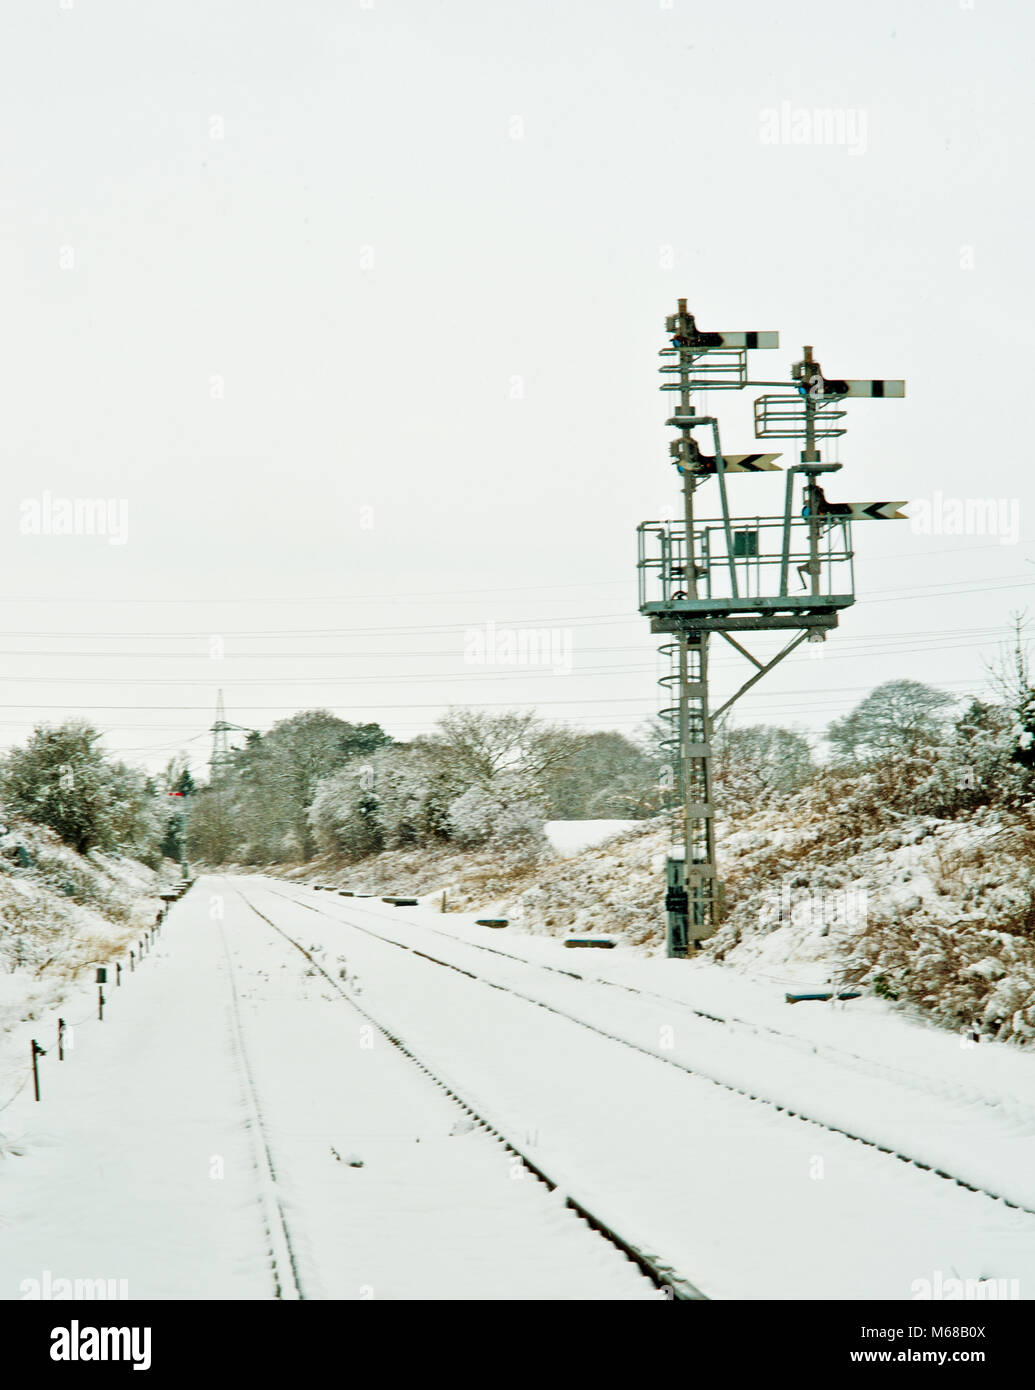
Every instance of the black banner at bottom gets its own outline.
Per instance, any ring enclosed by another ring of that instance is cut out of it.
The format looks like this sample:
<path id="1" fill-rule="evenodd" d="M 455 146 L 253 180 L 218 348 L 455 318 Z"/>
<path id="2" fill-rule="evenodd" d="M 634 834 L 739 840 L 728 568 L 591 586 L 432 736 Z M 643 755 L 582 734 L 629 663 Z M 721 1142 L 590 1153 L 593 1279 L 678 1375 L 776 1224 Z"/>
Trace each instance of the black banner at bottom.
<path id="1" fill-rule="evenodd" d="M 805 1364 L 823 1374 L 885 1373 L 892 1366 L 967 1367 L 1004 1373 L 1022 1360 L 1031 1342 L 1031 1306 L 1027 1301 L 817 1303 L 672 1301 L 659 1296 L 664 1309 L 581 1302 L 345 1302 L 7 1302 L 0 1312 L 0 1341 L 8 1384 L 24 1373 L 57 1384 L 97 1375 L 170 1383 L 199 1373 L 236 1378 L 256 1372 L 266 1384 L 291 1373 L 347 1375 L 361 1359 L 367 1376 L 396 1380 L 408 1352 L 427 1374 L 435 1361 L 465 1375 L 545 1367 L 561 1358 L 582 1375 L 600 1359 L 603 1372 L 613 1376 L 617 1368 L 609 1362 L 616 1352 L 627 1352 L 655 1380 L 665 1353 L 687 1359 L 687 1369 L 720 1369 L 737 1377 Z"/>

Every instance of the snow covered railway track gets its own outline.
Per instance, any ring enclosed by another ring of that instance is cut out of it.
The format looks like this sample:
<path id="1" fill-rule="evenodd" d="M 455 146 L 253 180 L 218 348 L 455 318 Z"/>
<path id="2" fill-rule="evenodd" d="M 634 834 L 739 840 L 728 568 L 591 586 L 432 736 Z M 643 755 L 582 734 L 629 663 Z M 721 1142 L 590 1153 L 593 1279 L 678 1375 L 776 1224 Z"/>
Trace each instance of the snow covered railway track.
<path id="1" fill-rule="evenodd" d="M 485 943 L 465 939 L 422 923 L 416 923 L 400 914 L 394 919 L 441 938 L 448 943 L 501 958 L 532 970 L 595 984 L 660 1004 L 702 1021 L 766 1037 L 795 1052 L 819 1056 L 865 1075 L 886 1079 L 926 1094 L 938 1094 L 952 1100 L 994 1109 L 999 1103 L 984 1093 L 957 1081 L 948 1086 L 943 1079 L 918 1070 L 864 1055 L 825 1041 L 820 1042 L 733 1014 L 723 1014 L 701 1009 L 683 1000 L 602 976 L 584 975 L 577 971 L 526 958 Z M 1010 1112 L 1014 1118 L 1035 1128 L 1035 1107 L 1013 1105 Z M 285 899 L 336 921 L 344 920 L 313 904 L 280 892 Z M 349 901 L 348 911 L 363 913 L 381 922 L 383 914 Z"/>
<path id="2" fill-rule="evenodd" d="M 930 1162 L 898 1145 L 886 1143 L 848 1125 L 835 1123 L 745 1085 L 711 1074 L 703 1069 L 631 1040 L 564 1008 L 515 987 L 490 978 L 453 961 L 429 953 L 408 942 L 361 925 L 287 893 L 265 887 L 270 894 L 372 938 L 385 945 L 395 947 L 433 965 L 446 969 L 562 1018 L 612 1042 L 790 1118 L 794 1118 L 851 1141 L 980 1196 L 1030 1216 L 1035 1216 L 1035 1207 L 949 1170 L 948 1166 L 938 1162 Z M 441 931 L 436 933 L 453 945 L 501 956 L 531 971 L 544 971 L 581 980 L 579 973 L 527 960 L 495 948 L 463 940 Z M 680 1002 L 629 986 L 617 985 L 628 992 L 661 1001 L 670 1007 L 678 1007 Z M 726 1023 L 720 1015 L 705 1014 L 687 1005 L 686 1010 L 711 1022 Z M 381 920 L 381 914 L 348 903 L 348 913 L 359 911 Z M 434 928 L 412 923 L 423 931 L 436 932 Z M 804 1047 L 803 1040 L 794 1038 L 799 1048 Z"/>
<path id="3" fill-rule="evenodd" d="M 424 1061 L 398 1033 L 364 1006 L 360 1005 L 323 966 L 305 946 L 259 909 L 237 885 L 234 890 L 252 912 L 304 957 L 349 1007 L 359 1014 L 460 1109 L 466 1117 L 492 1137 L 532 1176 L 552 1193 L 558 1191 L 558 1183 L 511 1138 L 460 1095 L 453 1085 Z M 587 1224 L 589 1228 L 632 1263 L 665 1298 L 679 1301 L 704 1300 L 708 1297 L 688 1279 L 626 1237 L 567 1190 L 563 1195 L 564 1205 Z M 287 1228 L 284 1222 L 284 1233 L 287 1240 Z"/>
<path id="4" fill-rule="evenodd" d="M 240 1001 L 236 985 L 234 967 L 222 922 L 218 922 L 219 931 L 227 966 L 227 975 L 230 987 L 233 1053 L 240 1073 L 243 1099 L 248 1113 L 248 1125 L 256 1144 L 255 1166 L 260 1182 L 260 1195 L 267 1252 L 272 1274 L 275 1298 L 287 1300 L 301 1300 L 305 1298 L 286 1214 L 277 1189 L 277 1174 L 269 1138 L 248 1056 L 240 1014 Z"/>

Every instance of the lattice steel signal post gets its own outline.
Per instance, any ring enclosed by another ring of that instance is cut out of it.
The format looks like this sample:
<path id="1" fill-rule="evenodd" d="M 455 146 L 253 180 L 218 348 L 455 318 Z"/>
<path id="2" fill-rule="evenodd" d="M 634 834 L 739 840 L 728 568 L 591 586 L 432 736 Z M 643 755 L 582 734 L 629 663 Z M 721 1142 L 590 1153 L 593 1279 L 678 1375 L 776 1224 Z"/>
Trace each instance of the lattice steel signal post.
<path id="1" fill-rule="evenodd" d="M 836 503 L 828 501 L 818 479 L 841 469 L 842 463 L 821 460 L 819 441 L 844 435 L 844 399 L 904 397 L 904 381 L 826 379 L 809 345 L 786 383 L 748 379 L 748 352 L 780 346 L 776 332 L 701 332 L 682 298 L 665 324 L 671 345 L 661 350 L 663 389 L 678 399 L 667 425 L 680 431 L 669 450 L 682 478 L 682 521 L 644 522 L 639 528 L 639 605 L 655 632 L 673 638 L 662 648 L 672 667 L 660 680 L 671 701 L 661 713 L 670 726 L 669 748 L 678 754 L 676 785 L 683 810 L 683 845 L 670 853 L 666 868 L 667 955 L 684 958 L 718 930 L 724 911 L 724 892 L 716 867 L 712 764 L 713 722 L 804 640 L 823 641 L 843 610 L 855 602 L 851 519 L 900 519 L 903 502 Z M 779 454 L 722 454 L 717 418 L 698 414 L 691 398 L 701 390 L 739 390 L 749 386 L 776 387 L 779 391 L 756 398 L 754 412 L 756 438 L 802 439 L 800 462 L 787 469 L 784 509 L 782 516 L 731 516 L 726 476 L 774 471 Z M 756 669 L 714 715 L 709 708 L 708 643 L 717 633 Z M 775 657 L 763 662 L 750 653 L 734 633 L 784 631 L 794 634 Z M 695 492 L 712 478 L 718 483 L 719 517 L 700 520 L 695 513 Z M 706 455 L 693 435 L 699 429 L 709 433 L 711 453 Z M 795 515 L 794 488 L 797 476 L 802 480 L 801 510 Z"/>

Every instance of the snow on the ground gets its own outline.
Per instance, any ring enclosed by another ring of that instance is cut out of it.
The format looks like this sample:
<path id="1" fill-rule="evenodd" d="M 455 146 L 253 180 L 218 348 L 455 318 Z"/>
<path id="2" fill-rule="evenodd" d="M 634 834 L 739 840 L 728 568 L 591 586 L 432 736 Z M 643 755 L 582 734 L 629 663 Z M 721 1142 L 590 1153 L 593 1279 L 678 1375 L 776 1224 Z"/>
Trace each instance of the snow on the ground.
<path id="1" fill-rule="evenodd" d="M 0 1109 L 26 1080 L 28 1047 L 38 1019 L 49 1010 L 71 1019 L 90 1016 L 97 1004 L 93 984 L 95 968 L 126 954 L 155 919 L 163 883 L 179 875 L 168 862 L 157 872 L 128 857 L 94 851 L 87 855 L 77 854 L 46 828 L 17 820 L 0 838 Z"/>
<path id="2" fill-rule="evenodd" d="M 638 822 L 618 819 L 597 819 L 593 820 L 571 820 L 545 821 L 543 829 L 549 844 L 560 855 L 570 855 L 605 842 L 635 827 Z"/>
<path id="3" fill-rule="evenodd" d="M 1035 1106 L 1030 1053 L 986 1040 L 978 1045 L 896 1013 L 882 1000 L 786 1005 L 781 980 L 752 979 L 715 963 L 670 961 L 630 949 L 572 951 L 545 935 L 476 926 L 475 916 L 354 900 L 254 875 L 204 879 L 173 909 L 155 948 L 109 1000 L 104 1023 L 82 1016 L 68 1061 L 54 1059 L 51 1013 L 31 1021 L 45 1045 L 42 1103 L 23 1091 L 0 1115 L 0 1296 L 19 1298 L 23 1280 L 128 1279 L 130 1297 L 272 1297 L 271 1246 L 283 1272 L 293 1260 L 305 1297 L 656 1298 L 651 1286 L 562 1205 L 567 1192 L 714 1297 L 909 1299 L 914 1281 L 943 1277 L 1020 1279 L 1023 1297 L 1035 1286 L 1035 1219 L 822 1127 L 835 1125 L 1035 1207 Z M 387 1023 L 424 1061 L 561 1184 L 552 1198 L 374 1029 L 352 1004 Z M 353 1004 L 244 903 L 242 893 L 316 957 Z M 282 1212 L 292 1246 L 289 1259 L 277 1231 Z"/>
<path id="4" fill-rule="evenodd" d="M 828 843 L 823 820 L 780 823 L 778 813 L 755 817 L 751 828 L 726 831 L 719 844 L 724 867 L 733 885 L 734 910 L 708 948 L 708 953 L 752 974 L 782 974 L 803 984 L 851 977 L 925 1011 L 949 1027 L 974 1024 L 986 1035 L 1023 1043 L 1035 1042 L 1035 945 L 1031 937 L 1030 827 L 1025 813 L 980 810 L 956 821 L 917 815 L 874 826 L 847 843 Z"/>
<path id="5" fill-rule="evenodd" d="M 654 1286 L 523 1169 L 517 1174 L 506 1152 L 328 985 L 306 960 L 219 883 L 209 880 L 172 909 L 155 948 L 110 996 L 104 1021 L 79 1019 L 69 1057 L 60 1064 L 50 1043 L 54 1017 L 37 1018 L 33 1026 L 48 1043 L 39 1105 L 24 1091 L 0 1116 L 0 1297 L 19 1298 L 26 1280 L 126 1280 L 129 1298 L 272 1298 L 275 1289 L 271 1247 L 282 1289 L 290 1289 L 292 1264 L 305 1298 L 659 1298 Z M 336 978 L 348 967 L 330 957 Z M 266 1146 L 277 1178 L 269 1177 Z"/>
<path id="6" fill-rule="evenodd" d="M 219 977 L 218 939 L 182 905 L 174 908 L 157 944 L 119 988 L 109 988 L 104 1022 L 89 1011 L 68 1018 L 75 1026 L 64 1062 L 58 1062 L 53 1014 L 41 1017 L 31 1025 L 48 1052 L 40 1062 L 42 1101 L 35 1103 L 30 1085 L 0 1116 L 0 1297 L 20 1299 L 23 1281 L 44 1279 L 128 1280 L 128 1297 L 261 1297 L 267 1293 L 265 1240 L 255 1196 L 254 1168 L 237 1074 L 229 1059 L 225 980 Z M 221 1163 L 225 1177 L 213 1178 Z"/>
<path id="7" fill-rule="evenodd" d="M 985 1037 L 1035 1043 L 1035 940 L 1031 935 L 1032 887 L 1029 865 L 1035 836 L 1026 811 L 979 810 L 952 820 L 913 815 L 867 825 L 848 839 L 822 815 L 773 806 L 717 825 L 719 869 L 727 887 L 728 915 L 719 932 L 705 946 L 704 955 L 760 979 L 781 979 L 789 987 L 822 989 L 832 981 L 856 984 L 926 1013 L 949 1028 L 975 1025 Z M 647 957 L 663 954 L 665 857 L 673 851 L 672 828 L 666 821 L 632 821 L 602 842 L 528 859 L 501 851 L 418 847 L 392 850 L 348 867 L 320 865 L 285 873 L 362 891 L 419 896 L 423 902 L 440 904 L 444 893 L 449 911 L 503 917 L 554 938 L 573 933 L 612 933 Z M 575 843 L 578 821 L 560 831 Z"/>
<path id="8" fill-rule="evenodd" d="M 720 966 L 645 958 L 627 947 L 608 952 L 571 951 L 545 937 L 475 927 L 474 917 L 346 900 L 268 881 L 241 879 L 238 885 L 285 928 L 346 957 L 363 979 L 365 997 L 405 1039 L 518 1141 L 530 1142 L 542 1167 L 630 1238 L 646 1245 L 714 1297 L 909 1298 L 913 1282 L 941 1270 L 962 1278 L 1017 1278 L 1026 1292 L 1035 1287 L 1035 1219 L 820 1126 L 837 1127 L 1035 1208 L 1035 1058 L 1015 1048 L 966 1040 L 893 1014 L 882 1001 L 787 1005 L 777 982 L 752 981 Z M 474 942 L 555 968 L 547 973 L 467 944 Z M 415 954 L 416 949 L 459 967 L 445 970 Z M 819 1122 L 811 1125 L 775 1109 L 777 1104 Z M 687 1005 L 721 1016 L 718 1021 L 696 1017 Z"/>
<path id="9" fill-rule="evenodd" d="M 478 926 L 473 915 L 442 914 L 422 908 L 391 908 L 376 901 L 359 903 L 312 894 L 306 900 L 344 919 L 357 911 L 380 931 L 413 941 L 415 928 L 430 951 L 454 941 L 474 947 L 462 962 L 478 972 L 508 979 L 506 956 L 582 976 L 582 982 L 640 991 L 662 1011 L 674 1004 L 720 1017 L 742 1037 L 738 1047 L 753 1052 L 748 1078 L 753 1088 L 776 1099 L 802 1100 L 809 1057 L 816 1050 L 852 1071 L 889 1080 L 906 1090 L 924 1091 L 985 1106 L 1035 1126 L 1035 1055 L 1011 1046 L 940 1029 L 919 1015 L 908 1016 L 872 996 L 845 1001 L 787 1003 L 786 995 L 798 982 L 783 975 L 749 976 L 703 959 L 690 961 L 647 959 L 629 948 L 603 951 L 564 948 L 561 942 L 527 933 L 514 924 L 502 931 Z M 913 1114 L 908 1129 L 897 1129 L 891 1138 L 917 1157 L 923 1158 L 929 1141 L 925 1122 Z M 539 997 L 556 983 L 566 987 L 566 976 L 533 977 L 518 970 L 518 987 L 532 987 Z M 1022 1154 L 1019 1167 L 1006 1178 L 1025 1182 L 1026 1202 L 1035 1208 L 1035 1164 L 1028 1177 Z M 710 1055 L 688 1058 L 713 1073 L 723 1068 L 731 1052 L 725 1047 L 717 1060 Z M 597 1017 L 613 1030 L 617 1027 L 614 1011 L 630 1005 L 612 992 L 605 995 L 612 1010 Z M 704 1039 L 710 1038 L 714 1024 L 689 1021 Z M 874 1124 L 890 1124 L 879 1102 L 874 1112 Z M 788 1073 L 787 1058 L 796 1056 L 807 1058 Z M 577 986 L 569 1007 L 578 1007 L 579 990 Z M 1005 1161 L 1008 1148 L 997 1151 Z"/>

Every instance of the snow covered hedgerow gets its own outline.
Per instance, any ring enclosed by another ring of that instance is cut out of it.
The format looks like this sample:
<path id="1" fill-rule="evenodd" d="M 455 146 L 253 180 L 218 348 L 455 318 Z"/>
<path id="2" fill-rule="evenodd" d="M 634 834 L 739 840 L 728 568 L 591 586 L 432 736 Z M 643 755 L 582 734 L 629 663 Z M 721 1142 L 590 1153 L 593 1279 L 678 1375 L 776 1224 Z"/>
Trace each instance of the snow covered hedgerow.
<path id="1" fill-rule="evenodd" d="M 868 984 L 885 997 L 917 1005 L 950 1027 L 978 1021 L 985 1032 L 1003 1041 L 1028 1042 L 1035 1038 L 1035 951 L 1030 940 L 957 922 L 946 926 L 914 918 L 870 922 L 854 943 L 846 978 L 862 985 Z"/>
<path id="2" fill-rule="evenodd" d="M 893 757 L 873 760 L 863 767 L 832 766 L 823 769 L 813 781 L 787 803 L 790 818 L 821 818 L 827 838 L 841 840 L 847 850 L 858 848 L 866 837 L 908 817 L 923 816 L 953 819 L 973 813 L 983 807 L 1021 807 L 1031 800 L 1032 775 L 1013 761 L 1006 729 L 994 722 L 984 725 L 962 721 L 942 741 L 913 752 L 899 752 Z"/>
<path id="3" fill-rule="evenodd" d="M 911 785 L 903 788 L 901 809 L 918 814 L 954 818 L 983 806 L 1021 804 L 1026 795 L 1026 777 L 1021 770 L 1011 765 L 1009 750 L 1002 741 L 986 740 L 971 748 L 957 744 L 934 751 L 929 758 L 912 770 Z"/>
<path id="4" fill-rule="evenodd" d="M 1030 771 L 1015 759 L 1007 709 L 974 699 L 957 720 L 941 745 L 935 748 L 928 776 L 920 776 L 910 807 L 922 813 L 953 817 L 981 806 L 1019 807 L 1031 799 L 1032 780 Z"/>

